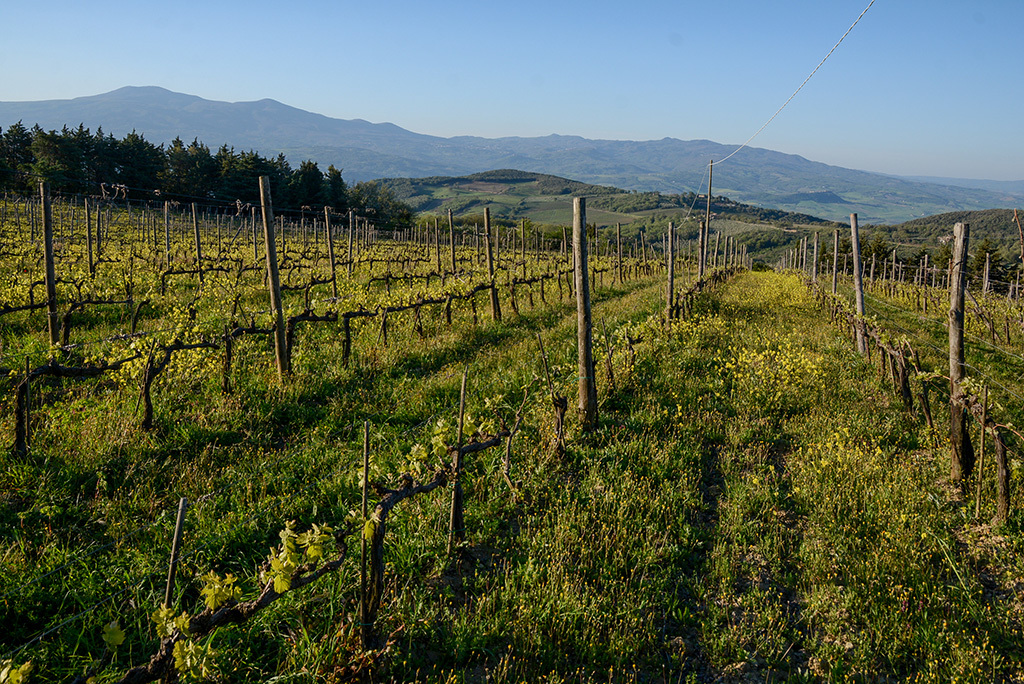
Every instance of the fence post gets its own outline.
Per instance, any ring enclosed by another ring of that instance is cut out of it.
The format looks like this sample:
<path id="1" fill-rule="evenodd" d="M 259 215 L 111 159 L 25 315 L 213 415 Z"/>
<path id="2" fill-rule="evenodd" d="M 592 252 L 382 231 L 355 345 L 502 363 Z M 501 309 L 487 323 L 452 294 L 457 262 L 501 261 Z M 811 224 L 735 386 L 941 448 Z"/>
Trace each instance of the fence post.
<path id="1" fill-rule="evenodd" d="M 49 340 L 51 347 L 60 343 L 60 323 L 57 310 L 55 266 L 54 259 L 52 213 L 49 183 L 41 181 L 39 186 L 43 213 L 44 250 L 45 262 L 45 284 L 47 295 L 47 313 Z"/>
<path id="2" fill-rule="evenodd" d="M 336 301 L 338 297 L 336 279 L 336 267 L 332 229 L 330 221 L 330 213 L 329 208 L 324 206 L 325 228 L 330 266 L 332 289 L 332 296 Z"/>
<path id="3" fill-rule="evenodd" d="M 495 252 L 490 219 L 490 214 L 489 207 L 484 207 L 484 220 L 486 247 L 486 254 L 490 287 L 490 298 L 492 314 L 492 319 L 496 322 L 501 321 L 501 312 L 495 280 Z"/>
<path id="4" fill-rule="evenodd" d="M 984 474 L 985 456 L 986 429 L 988 400 L 988 388 L 986 384 L 983 390 L 982 415 L 980 425 L 980 445 L 976 476 L 976 487 L 975 518 L 980 519 L 980 509 Z"/>
<path id="5" fill-rule="evenodd" d="M 675 258 L 673 246 L 674 244 L 674 223 L 670 221 L 668 225 L 667 255 L 667 288 L 666 311 L 666 324 L 668 325 L 673 317 L 674 285 L 674 266 Z"/>
<path id="6" fill-rule="evenodd" d="M 453 481 L 447 554 L 451 555 L 457 544 L 465 540 L 464 502 L 463 489 L 461 483 L 461 473 L 463 465 L 463 457 L 462 450 L 465 404 L 469 365 L 467 364 L 464 370 L 461 386 L 456 446 L 453 462 Z"/>
<path id="7" fill-rule="evenodd" d="M 815 231 L 813 249 L 813 260 L 811 272 L 811 277 L 813 282 L 817 284 L 818 276 L 819 244 L 819 233 Z"/>
<path id="8" fill-rule="evenodd" d="M 698 232 L 697 261 L 697 279 L 701 280 L 704 275 L 705 265 L 704 260 L 706 236 L 706 223 L 702 220 L 699 224 Z"/>
<path id="9" fill-rule="evenodd" d="M 951 464 L 950 479 L 954 482 L 961 482 L 970 477 L 974 466 L 974 454 L 967 426 L 967 409 L 962 405 L 963 397 L 960 384 L 964 377 L 964 298 L 969 237 L 969 224 L 957 223 L 954 227 L 954 243 L 951 261 L 949 325 L 950 401 L 951 418 L 950 427 L 951 451 Z"/>
<path id="10" fill-rule="evenodd" d="M 865 314 L 862 271 L 860 254 L 858 217 L 856 213 L 852 213 L 850 217 L 852 249 L 853 253 L 854 285 L 857 320 L 856 327 L 857 348 L 859 353 L 867 354 L 867 344 L 864 329 L 864 322 L 863 318 Z"/>
<path id="11" fill-rule="evenodd" d="M 165 251 L 165 264 L 166 268 L 170 269 L 170 242 L 169 201 L 164 201 L 163 208 L 163 215 Z"/>
<path id="12" fill-rule="evenodd" d="M 451 209 L 448 209 L 449 238 L 451 269 L 452 274 L 456 274 L 456 257 L 454 232 L 453 213 Z"/>
<path id="13" fill-rule="evenodd" d="M 173 539 L 164 600 L 164 606 L 168 608 L 172 606 L 174 583 L 179 558 L 182 539 L 185 516 L 188 504 L 186 497 L 180 497 L 174 535 Z"/>
<path id="14" fill-rule="evenodd" d="M 91 216 L 88 198 L 85 198 L 85 227 L 87 242 L 87 253 L 89 273 L 92 278 L 95 274 L 95 266 L 93 252 L 93 238 Z M 99 221 L 99 208 L 96 206 L 97 220 L 97 226 Z"/>
<path id="15" fill-rule="evenodd" d="M 592 345 L 592 330 L 591 307 L 587 263 L 586 208 L 584 197 L 574 197 L 573 243 L 575 260 L 575 283 L 577 299 L 578 347 L 579 411 L 583 431 L 590 431 L 596 428 L 598 411 Z"/>
<path id="16" fill-rule="evenodd" d="M 712 180 L 713 176 L 713 160 L 709 160 L 708 175 L 708 188 L 705 218 L 703 226 L 703 245 L 700 256 L 700 266 L 699 279 L 704 277 L 707 270 L 707 253 L 709 245 L 711 214 L 712 190 L 713 184 Z"/>
<path id="17" fill-rule="evenodd" d="M 616 223 L 616 243 L 617 265 L 618 284 L 623 285 L 623 268 L 622 253 L 621 230 L 621 223 Z"/>
<path id="18" fill-rule="evenodd" d="M 197 215 L 196 203 L 191 203 L 192 220 L 194 232 L 197 267 L 199 283 L 203 284 L 204 280 L 202 265 L 201 236 Z"/>
<path id="19" fill-rule="evenodd" d="M 368 513 L 369 447 L 369 422 L 364 420 L 363 441 L 362 499 L 361 511 L 363 524 L 361 532 L 360 598 L 360 627 L 362 647 L 367 650 L 371 647 L 373 623 L 369 621 L 369 601 L 367 581 L 367 537 L 365 532 Z"/>
<path id="20" fill-rule="evenodd" d="M 1005 443 L 999 431 L 994 430 L 994 445 L 996 460 L 996 473 L 997 499 L 996 514 L 992 521 L 994 527 L 1003 524 L 1008 520 L 1010 501 L 1010 492 L 1009 471 L 1007 461 L 1007 452 Z"/>
<path id="21" fill-rule="evenodd" d="M 275 318 L 275 349 L 279 378 L 283 382 L 285 374 L 290 371 L 290 363 L 287 355 L 286 334 L 277 258 L 276 245 L 274 231 L 274 219 L 270 186 L 268 176 L 260 176 L 259 181 L 265 242 L 266 262 L 271 303 Z"/>
<path id="22" fill-rule="evenodd" d="M 355 218 L 354 210 L 350 210 L 348 216 L 349 220 L 348 237 L 348 275 L 351 276 L 353 269 L 353 250 L 354 244 Z"/>
<path id="23" fill-rule="evenodd" d="M 834 232 L 834 246 L 832 272 L 832 293 L 834 296 L 837 292 L 838 259 L 839 249 L 839 231 L 837 228 Z"/>
<path id="24" fill-rule="evenodd" d="M 31 370 L 29 357 L 25 357 L 25 376 L 23 381 L 17 388 L 15 414 L 16 418 L 14 451 L 16 455 L 23 457 L 27 455 L 30 441 L 30 388 Z"/>

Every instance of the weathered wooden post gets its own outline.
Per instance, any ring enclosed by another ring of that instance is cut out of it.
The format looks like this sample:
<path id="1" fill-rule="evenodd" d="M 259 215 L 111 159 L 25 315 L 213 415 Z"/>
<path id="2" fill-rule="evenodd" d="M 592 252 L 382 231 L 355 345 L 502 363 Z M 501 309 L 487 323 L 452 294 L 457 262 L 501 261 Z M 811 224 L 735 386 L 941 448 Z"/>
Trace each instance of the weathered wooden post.
<path id="1" fill-rule="evenodd" d="M 971 476 L 974 466 L 974 454 L 967 425 L 967 410 L 963 403 L 961 384 L 964 377 L 964 295 L 966 282 L 967 256 L 969 241 L 969 224 L 957 223 L 954 227 L 954 243 L 951 261 L 949 325 L 950 401 L 951 419 L 950 425 L 951 451 L 950 481 L 961 483 Z"/>
<path id="2" fill-rule="evenodd" d="M 40 181 L 40 191 L 43 214 L 44 251 L 45 263 L 45 284 L 47 295 L 47 310 L 49 341 L 51 346 L 57 346 L 60 341 L 60 322 L 57 310 L 56 283 L 53 240 L 52 209 L 50 198 L 50 190 L 48 182 Z"/>
<path id="3" fill-rule="evenodd" d="M 708 188 L 704 226 L 704 249 L 702 255 L 702 261 L 701 276 L 707 269 L 707 253 L 710 234 L 712 193 L 713 183 L 713 160 L 709 160 L 708 175 Z"/>
<path id="4" fill-rule="evenodd" d="M 453 482 L 447 550 L 447 554 L 451 555 L 457 544 L 465 540 L 464 503 L 461 475 L 463 464 L 463 453 L 462 455 L 465 403 L 469 365 L 467 364 L 464 370 L 461 384 L 459 413 L 457 425 L 457 432 L 456 447 L 453 456 Z"/>
<path id="5" fill-rule="evenodd" d="M 360 596 L 360 610 L 359 608 L 361 641 L 363 649 L 371 648 L 373 624 L 370 620 L 370 598 L 368 594 L 367 569 L 367 535 L 365 531 L 368 520 L 369 454 L 369 448 L 370 438 L 368 421 L 364 421 L 363 440 L 363 458 L 362 481 L 361 485 L 362 493 L 361 519 L 364 527 L 361 535 Z"/>
<path id="6" fill-rule="evenodd" d="M 837 292 L 838 262 L 839 246 L 839 231 L 837 228 L 834 233 L 834 247 L 832 273 L 832 293 L 834 296 Z"/>
<path id="7" fill-rule="evenodd" d="M 992 521 L 993 526 L 1003 525 L 1008 519 L 1010 503 L 1010 477 L 1007 459 L 1007 449 L 1000 430 L 994 430 L 994 446 L 996 461 L 996 483 L 997 487 L 996 498 L 996 514 Z"/>
<path id="8" fill-rule="evenodd" d="M 493 242 L 489 207 L 484 207 L 484 222 L 486 246 L 486 254 L 490 287 L 489 289 L 492 314 L 492 319 L 497 322 L 501 320 L 501 313 L 500 306 L 495 279 L 495 270 Z"/>
<path id="9" fill-rule="evenodd" d="M 699 280 L 703 278 L 705 270 L 704 260 L 706 237 L 706 225 L 704 221 L 700 221 L 698 230 L 697 279 Z"/>
<path id="10" fill-rule="evenodd" d="M 266 255 L 266 263 L 271 304 L 275 319 L 275 350 L 279 379 L 283 382 L 285 375 L 291 370 L 287 352 L 286 334 L 277 257 L 277 249 L 274 232 L 274 219 L 269 178 L 265 176 L 259 176 L 259 182 L 264 230 L 264 243 Z"/>
<path id="11" fill-rule="evenodd" d="M 325 224 L 324 222 L 328 251 L 328 257 L 330 265 L 331 280 L 332 286 L 332 296 L 337 301 L 338 295 L 336 277 L 336 263 L 334 250 L 333 233 L 330 221 L 330 210 L 325 205 L 324 210 Z"/>
<path id="12" fill-rule="evenodd" d="M 667 253 L 666 257 L 667 267 L 667 286 L 666 309 L 666 326 L 670 325 L 673 315 L 674 289 L 674 270 L 675 256 L 673 247 L 674 243 L 674 223 L 669 221 L 668 228 Z"/>
<path id="13" fill-rule="evenodd" d="M 811 278 L 813 282 L 817 283 L 818 277 L 819 244 L 819 233 L 815 231 L 813 247 L 813 260 L 811 274 Z"/>
<path id="14" fill-rule="evenodd" d="M 31 406 L 30 402 L 31 392 L 31 369 L 29 357 L 25 356 L 25 375 L 23 380 L 16 389 L 16 405 L 15 414 L 16 418 L 14 451 L 16 455 L 23 457 L 27 455 L 31 439 L 30 428 L 30 422 Z"/>
<path id="15" fill-rule="evenodd" d="M 353 245 L 355 226 L 355 217 L 354 210 L 350 210 L 348 216 L 348 248 L 347 265 L 348 275 L 351 277 L 353 269 Z"/>
<path id="16" fill-rule="evenodd" d="M 438 274 L 441 272 L 441 255 L 439 225 L 439 220 L 437 216 L 434 216 L 434 248 L 436 263 L 435 267 Z"/>
<path id="17" fill-rule="evenodd" d="M 90 210 L 88 198 L 85 198 L 85 228 L 87 240 L 87 249 L 88 267 L 91 278 L 95 276 L 95 265 L 93 253 L 93 236 Z M 97 206 L 97 226 L 99 221 L 99 209 Z"/>
<path id="18" fill-rule="evenodd" d="M 196 260 L 199 283 L 204 283 L 204 278 L 202 264 L 202 255 L 200 230 L 197 215 L 197 208 L 195 203 L 191 203 L 192 220 L 194 232 Z"/>
<path id="19" fill-rule="evenodd" d="M 988 398 L 988 389 L 987 384 L 983 389 L 982 412 L 980 424 L 980 445 L 976 476 L 975 518 L 980 520 L 980 510 L 985 463 L 986 426 L 987 420 Z"/>
<path id="20" fill-rule="evenodd" d="M 574 211 L 573 228 L 573 240 L 575 267 L 575 285 L 577 298 L 578 350 L 579 403 L 581 426 L 584 431 L 590 431 L 596 428 L 598 411 L 592 347 L 592 323 L 587 261 L 586 211 L 585 198 L 576 196 L 573 200 Z"/>
<path id="21" fill-rule="evenodd" d="M 456 273 L 456 260 L 455 241 L 454 230 L 453 213 L 451 209 L 448 209 L 449 237 L 450 259 L 451 270 L 452 274 Z"/>
<path id="22" fill-rule="evenodd" d="M 616 244 L 617 262 L 616 266 L 617 268 L 618 282 L 621 286 L 623 282 L 623 266 L 622 253 L 621 230 L 621 223 L 616 223 Z"/>
<path id="23" fill-rule="evenodd" d="M 850 217 L 852 249 L 853 253 L 853 271 L 857 318 L 856 329 L 857 349 L 860 354 L 867 354 L 867 343 L 864 328 L 864 322 L 863 318 L 865 314 L 862 271 L 860 255 L 858 218 L 856 213 L 852 213 Z"/>
<path id="24" fill-rule="evenodd" d="M 170 266 L 170 230 L 169 213 L 170 209 L 169 202 L 165 201 L 163 205 L 163 216 L 165 245 L 165 265 L 169 270 Z"/>

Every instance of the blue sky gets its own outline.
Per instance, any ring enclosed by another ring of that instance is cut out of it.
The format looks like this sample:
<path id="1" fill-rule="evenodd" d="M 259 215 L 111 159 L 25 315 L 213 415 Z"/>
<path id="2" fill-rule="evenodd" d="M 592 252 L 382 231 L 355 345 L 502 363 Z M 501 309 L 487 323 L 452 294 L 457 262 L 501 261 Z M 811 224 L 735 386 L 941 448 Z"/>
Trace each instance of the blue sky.
<path id="1" fill-rule="evenodd" d="M 100 0 L 35 3 L 0 0 L 0 21 L 8 28 L 0 45 L 0 101 L 62 99 L 105 92 L 127 85 L 156 85 L 214 100 L 241 101 L 269 98 L 332 117 L 388 121 L 417 132 L 436 135 L 533 136 L 555 133 L 614 139 L 707 139 L 726 144 L 741 144 L 782 105 L 868 4 L 868 0 L 718 0 L 714 2 L 569 2 L 525 0 L 513 3 L 465 2 L 211 0 L 156 3 Z M 1019 37 L 1024 21 L 1024 0 L 877 0 L 858 25 L 802 91 L 752 144 L 837 165 L 883 173 L 1011 180 L 1024 179 L 1024 44 Z"/>

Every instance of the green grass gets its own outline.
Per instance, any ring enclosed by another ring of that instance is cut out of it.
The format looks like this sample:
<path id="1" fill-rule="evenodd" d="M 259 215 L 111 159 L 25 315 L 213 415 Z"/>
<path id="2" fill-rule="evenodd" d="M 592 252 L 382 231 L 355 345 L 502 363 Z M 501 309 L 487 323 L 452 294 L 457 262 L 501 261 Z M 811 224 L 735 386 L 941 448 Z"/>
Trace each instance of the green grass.
<path id="1" fill-rule="evenodd" d="M 666 329 L 660 317 L 664 296 L 660 277 L 597 290 L 594 319 L 605 322 L 613 340 L 617 391 L 604 379 L 603 346 L 596 350 L 602 415 L 596 432 L 581 435 L 575 421 L 575 309 L 549 285 L 547 306 L 520 293 L 520 316 L 513 315 L 503 291 L 504 322 L 491 324 L 482 294 L 479 326 L 462 304 L 450 330 L 438 311 L 423 312 L 424 340 L 397 316 L 385 348 L 378 341 L 379 323 L 356 325 L 353 363 L 342 369 L 337 326 L 312 324 L 299 330 L 292 378 L 279 388 L 266 340 L 242 340 L 236 349 L 235 391 L 222 396 L 216 356 L 170 369 L 156 390 L 156 429 L 140 431 L 132 385 L 107 381 L 41 390 L 36 440 L 28 460 L 0 460 L 2 549 L 0 620 L 17 626 L 1 638 L 6 651 L 58 617 L 73 615 L 127 582 L 127 591 L 15 658 L 34 661 L 41 682 L 80 673 L 102 650 L 101 627 L 116 618 L 129 637 L 98 681 L 107 681 L 153 654 L 156 641 L 149 615 L 160 601 L 174 503 L 180 495 L 193 500 L 178 587 L 180 609 L 198 611 L 200 576 L 212 570 L 238 574 L 247 598 L 257 591 L 256 570 L 286 520 L 340 525 L 358 504 L 362 421 L 372 423 L 372 479 L 393 484 L 442 418 L 451 437 L 462 369 L 470 363 L 469 412 L 486 421 L 488 399 L 508 419 L 529 393 L 523 429 L 513 444 L 510 491 L 500 471 L 503 448 L 472 455 L 465 466 L 467 543 L 446 558 L 449 489 L 404 501 L 388 519 L 385 590 L 377 628 L 394 639 L 373 670 L 374 681 L 883 681 L 1011 681 L 1022 676 L 1022 612 L 1009 580 L 1022 568 L 1018 514 L 998 539 L 978 527 L 942 483 L 946 454 L 900 405 L 792 275 L 747 272 L 695 301 L 693 316 Z M 357 634 L 357 559 L 352 557 L 339 572 L 283 598 L 248 624 L 219 630 L 212 638 L 213 660 L 222 681 L 332 681 L 360 657 Z M 568 450 L 561 456 L 551 450 L 552 414 L 535 341 L 542 331 L 558 389 L 570 398 Z M 20 590 L 22 583 L 140 527 L 129 540 Z"/>

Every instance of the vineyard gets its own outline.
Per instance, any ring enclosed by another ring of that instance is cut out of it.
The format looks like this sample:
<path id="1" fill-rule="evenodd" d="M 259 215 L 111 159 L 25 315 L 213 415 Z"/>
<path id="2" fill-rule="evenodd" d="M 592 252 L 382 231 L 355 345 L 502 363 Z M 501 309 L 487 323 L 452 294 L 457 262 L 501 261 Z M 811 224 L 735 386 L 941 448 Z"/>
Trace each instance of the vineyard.
<path id="1" fill-rule="evenodd" d="M 734 240 L 682 246 L 673 235 L 624 241 L 611 228 L 587 232 L 585 215 L 560 235 L 498 225 L 456 226 L 450 216 L 401 230 L 378 229 L 370 216 L 274 210 L 266 188 L 261 206 L 178 204 L 80 196 L 5 198 L 0 208 L 0 342 L 0 443 L 0 682 L 293 681 L 567 682 L 854 681 L 1024 681 L 1024 544 L 1018 511 L 1024 362 L 1024 312 L 1013 288 L 969 285 L 964 310 L 965 376 L 953 393 L 971 458 L 955 476 L 950 469 L 949 271 L 865 268 L 866 315 L 855 314 L 855 279 L 830 257 L 791 259 L 774 271 L 754 271 Z"/>

